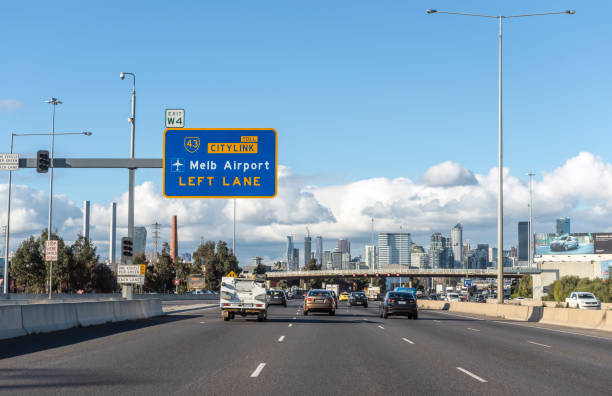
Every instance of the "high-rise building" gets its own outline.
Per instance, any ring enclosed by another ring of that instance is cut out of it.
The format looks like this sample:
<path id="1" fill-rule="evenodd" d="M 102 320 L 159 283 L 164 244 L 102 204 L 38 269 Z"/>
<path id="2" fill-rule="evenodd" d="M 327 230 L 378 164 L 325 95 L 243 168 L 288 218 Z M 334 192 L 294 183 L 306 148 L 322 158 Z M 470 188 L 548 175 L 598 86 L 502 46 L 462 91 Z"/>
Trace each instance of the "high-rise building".
<path id="1" fill-rule="evenodd" d="M 379 233 L 378 238 L 378 255 L 379 267 L 383 267 L 391 265 L 398 265 L 409 267 L 411 258 L 411 233 Z"/>
<path id="2" fill-rule="evenodd" d="M 146 252 L 146 244 L 147 232 L 145 227 L 134 227 L 133 250 L 134 255 L 144 253 Z"/>
<path id="3" fill-rule="evenodd" d="M 569 234 L 570 232 L 570 218 L 566 217 L 556 219 L 556 233 L 559 235 L 565 234 Z"/>
<path id="4" fill-rule="evenodd" d="M 411 256 L 411 267 L 415 267 L 420 269 L 424 269 L 429 267 L 429 255 L 423 251 L 412 251 Z"/>
<path id="5" fill-rule="evenodd" d="M 292 263 L 295 271 L 299 269 L 299 248 L 294 248 L 293 251 Z"/>
<path id="6" fill-rule="evenodd" d="M 321 268 L 324 269 L 331 269 L 333 268 L 332 263 L 332 255 L 331 251 L 324 251 L 323 254 L 323 263 Z"/>
<path id="7" fill-rule="evenodd" d="M 365 248 L 365 262 L 368 269 L 377 269 L 378 267 L 376 260 L 376 246 L 370 245 L 366 245 Z"/>
<path id="8" fill-rule="evenodd" d="M 287 237 L 286 255 L 287 263 L 288 270 L 293 271 L 298 269 L 293 265 L 293 251 L 294 247 L 293 242 L 293 237 L 289 235 Z"/>
<path id="9" fill-rule="evenodd" d="M 489 254 L 489 245 L 487 244 L 477 244 L 477 250 L 485 252 L 484 253 L 487 264 L 491 259 L 491 258 Z"/>
<path id="10" fill-rule="evenodd" d="M 516 258 L 517 256 L 517 248 L 514 246 L 511 247 L 511 248 L 509 257 Z"/>
<path id="11" fill-rule="evenodd" d="M 463 245 L 462 234 L 463 230 L 462 225 L 458 222 L 451 230 L 451 244 L 454 257 L 455 261 L 454 265 L 457 269 L 462 267 L 463 249 Z"/>
<path id="12" fill-rule="evenodd" d="M 430 250 L 429 252 L 430 268 L 454 268 L 454 256 L 452 251 L 450 238 L 445 237 L 440 233 L 433 233 L 430 239 Z"/>
<path id="13" fill-rule="evenodd" d="M 529 253 L 528 255 L 529 231 L 529 222 L 523 221 L 518 223 L 518 261 L 528 261 Z"/>
<path id="14" fill-rule="evenodd" d="M 332 253 L 331 252 L 332 265 L 332 269 L 342 269 L 342 252 L 337 248 L 336 247 Z"/>
<path id="15" fill-rule="evenodd" d="M 493 263 L 497 263 L 497 261 L 498 249 L 493 247 L 489 247 L 488 252 L 488 261 Z"/>
<path id="16" fill-rule="evenodd" d="M 305 236 L 304 241 L 304 266 L 307 265 L 311 258 L 311 237 L 309 236 Z"/>
<path id="17" fill-rule="evenodd" d="M 349 253 L 350 255 L 350 241 L 345 239 L 339 239 L 338 242 L 338 249 L 339 249 L 341 253 Z"/>
<path id="18" fill-rule="evenodd" d="M 342 259 L 341 257 L 342 262 L 342 266 L 341 269 L 350 269 L 350 265 L 351 261 L 350 253 L 342 253 Z"/>
<path id="19" fill-rule="evenodd" d="M 323 241 L 321 236 L 317 236 L 315 239 L 315 256 L 317 260 L 317 264 L 321 266 L 321 268 L 326 268 L 327 262 L 323 262 Z"/>

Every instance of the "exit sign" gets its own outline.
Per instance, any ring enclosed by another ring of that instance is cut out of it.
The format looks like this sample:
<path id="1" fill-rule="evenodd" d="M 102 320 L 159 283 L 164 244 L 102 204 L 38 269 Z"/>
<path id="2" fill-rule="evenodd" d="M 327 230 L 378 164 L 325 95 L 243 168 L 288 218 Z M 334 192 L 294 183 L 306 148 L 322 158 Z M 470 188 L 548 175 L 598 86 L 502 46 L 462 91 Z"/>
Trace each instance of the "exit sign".
<path id="1" fill-rule="evenodd" d="M 166 128 L 183 128 L 185 124 L 185 113 L 184 109 L 165 109 L 165 124 Z"/>

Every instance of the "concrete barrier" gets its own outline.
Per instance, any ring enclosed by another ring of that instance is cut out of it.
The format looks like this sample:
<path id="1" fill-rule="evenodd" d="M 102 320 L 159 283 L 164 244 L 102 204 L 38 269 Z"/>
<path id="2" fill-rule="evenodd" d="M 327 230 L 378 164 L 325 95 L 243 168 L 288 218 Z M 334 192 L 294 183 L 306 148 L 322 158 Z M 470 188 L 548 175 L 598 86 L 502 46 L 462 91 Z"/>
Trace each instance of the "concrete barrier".
<path id="1" fill-rule="evenodd" d="M 23 325 L 24 330 L 29 334 L 61 330 L 78 326 L 75 304 L 66 304 L 60 303 L 58 304 L 39 304 L 21 305 Z"/>
<path id="2" fill-rule="evenodd" d="M 77 303 L 72 303 L 75 307 L 78 324 L 82 326 L 87 326 L 101 324 L 115 321 L 113 305 L 116 302 L 75 302 Z"/>
<path id="3" fill-rule="evenodd" d="M 23 327 L 22 319 L 21 306 L 0 306 L 0 339 L 10 338 L 15 337 L 22 336 L 27 334 Z"/>
<path id="4" fill-rule="evenodd" d="M 448 309 L 447 302 L 443 301 L 429 300 L 417 300 L 417 304 L 419 308 L 424 309 L 429 309 L 446 310 Z"/>

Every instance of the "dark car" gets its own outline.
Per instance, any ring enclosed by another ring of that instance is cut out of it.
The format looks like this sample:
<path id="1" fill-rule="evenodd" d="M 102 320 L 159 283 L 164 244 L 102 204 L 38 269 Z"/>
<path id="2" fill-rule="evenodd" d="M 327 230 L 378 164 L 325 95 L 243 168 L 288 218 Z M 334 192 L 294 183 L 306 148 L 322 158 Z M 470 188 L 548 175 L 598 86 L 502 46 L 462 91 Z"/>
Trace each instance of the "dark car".
<path id="1" fill-rule="evenodd" d="M 410 319 L 418 319 L 418 311 L 416 299 L 411 293 L 403 292 L 390 292 L 392 291 L 386 293 L 383 303 L 379 305 L 379 314 L 381 318 L 387 318 L 392 315 L 401 315 L 406 316 Z"/>
<path id="2" fill-rule="evenodd" d="M 285 308 L 287 305 L 287 298 L 284 291 L 282 290 L 273 289 L 268 291 L 269 299 L 268 304 L 271 305 L 275 304 L 279 305 L 283 305 Z"/>
<path id="3" fill-rule="evenodd" d="M 366 294 L 363 292 L 351 292 L 349 296 L 348 305 L 351 306 L 360 305 L 365 307 L 366 309 L 368 306 L 368 300 Z"/>

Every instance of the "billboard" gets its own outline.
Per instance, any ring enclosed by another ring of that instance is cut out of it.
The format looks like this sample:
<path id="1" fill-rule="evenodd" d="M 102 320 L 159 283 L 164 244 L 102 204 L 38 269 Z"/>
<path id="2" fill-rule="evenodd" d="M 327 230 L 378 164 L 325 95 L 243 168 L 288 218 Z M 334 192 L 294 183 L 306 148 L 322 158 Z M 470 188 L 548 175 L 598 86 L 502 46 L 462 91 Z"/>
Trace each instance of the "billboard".
<path id="1" fill-rule="evenodd" d="M 551 233 L 549 234 L 536 234 L 535 237 L 535 253 L 537 256 L 548 255 L 582 255 L 593 254 L 595 253 L 594 244 L 594 237 L 592 236 L 598 234 L 584 233 L 558 234 Z"/>
<path id="2" fill-rule="evenodd" d="M 594 245 L 594 254 L 612 254 L 612 233 L 593 233 Z"/>
<path id="3" fill-rule="evenodd" d="M 601 264 L 601 279 L 608 279 L 612 278 L 612 274 L 610 272 L 612 265 L 612 261 L 608 260 L 609 261 L 602 261 Z"/>
<path id="4" fill-rule="evenodd" d="M 204 288 L 204 277 L 200 275 L 192 275 L 188 277 L 188 288 L 191 289 L 200 289 L 200 290 Z"/>

